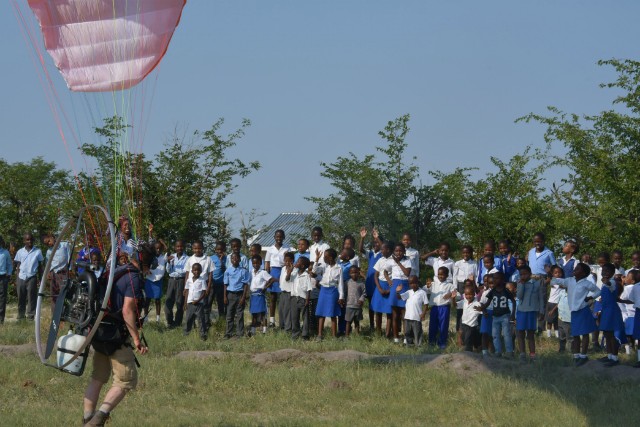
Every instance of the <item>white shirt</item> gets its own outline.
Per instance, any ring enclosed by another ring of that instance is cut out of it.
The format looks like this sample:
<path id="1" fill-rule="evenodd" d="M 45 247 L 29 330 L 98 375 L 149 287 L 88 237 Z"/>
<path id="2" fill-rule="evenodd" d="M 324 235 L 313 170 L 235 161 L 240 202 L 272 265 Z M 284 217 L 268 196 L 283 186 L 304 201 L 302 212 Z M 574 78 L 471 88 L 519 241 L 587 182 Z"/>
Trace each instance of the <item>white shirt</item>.
<path id="1" fill-rule="evenodd" d="M 400 295 L 401 299 L 406 302 L 405 313 L 404 319 L 406 320 L 421 321 L 421 316 L 424 305 L 428 305 L 428 295 L 424 290 L 420 289 L 416 291 L 411 289 L 401 294 Z"/>
<path id="2" fill-rule="evenodd" d="M 291 297 L 297 297 L 306 298 L 309 291 L 313 291 L 314 287 L 312 283 L 312 279 L 308 272 L 304 271 L 306 272 L 296 274 L 291 291 Z"/>
<path id="3" fill-rule="evenodd" d="M 355 266 L 360 267 L 360 259 L 358 255 L 357 254 L 349 261 L 351 265 L 351 266 Z"/>
<path id="4" fill-rule="evenodd" d="M 409 247 L 405 249 L 405 255 L 411 262 L 411 274 L 419 277 L 420 263 L 420 258 L 418 250 L 413 248 Z"/>
<path id="5" fill-rule="evenodd" d="M 185 267 L 186 263 L 189 258 L 184 252 L 182 256 L 178 257 L 177 253 L 174 253 L 171 261 L 167 263 L 165 267 L 169 273 L 169 277 L 179 278 L 183 278 L 186 272 Z"/>
<path id="6" fill-rule="evenodd" d="M 462 260 L 455 261 L 453 269 L 453 282 L 456 286 L 459 290 L 470 275 L 475 282 L 478 273 L 478 269 L 477 264 L 475 260 L 470 259 L 466 262 L 463 258 Z M 437 275 L 437 269 L 436 272 Z"/>
<path id="7" fill-rule="evenodd" d="M 428 265 L 433 267 L 434 273 L 434 279 L 433 277 L 434 282 L 438 281 L 437 277 L 437 273 L 440 267 L 447 267 L 449 271 L 448 276 L 446 281 L 452 283 L 453 283 L 454 266 L 454 262 L 451 258 L 444 260 L 440 257 L 428 257 L 425 263 Z"/>
<path id="8" fill-rule="evenodd" d="M 195 255 L 190 256 L 186 262 L 184 268 L 185 273 L 189 272 L 189 277 L 191 274 L 193 264 L 198 263 L 201 265 L 202 269 L 201 276 L 207 283 L 210 272 L 211 274 L 215 268 L 215 266 L 211 260 L 211 258 L 204 253 L 202 257 L 198 257 Z"/>
<path id="9" fill-rule="evenodd" d="M 461 320 L 462 324 L 472 327 L 477 327 L 479 324 L 479 316 L 483 314 L 475 309 L 475 307 L 480 307 L 481 303 L 475 300 L 470 303 L 464 298 L 463 311 Z"/>
<path id="10" fill-rule="evenodd" d="M 316 263 L 316 252 L 318 251 L 320 255 L 317 264 L 324 264 L 324 252 L 331 247 L 326 243 L 321 241 L 318 243 L 313 243 L 309 249 L 310 255 L 310 259 L 311 263 Z"/>
<path id="11" fill-rule="evenodd" d="M 550 290 L 548 302 L 557 304 L 559 302 L 560 294 L 562 291 L 558 284 L 554 284 L 553 281 L 550 285 Z"/>
<path id="12" fill-rule="evenodd" d="M 374 270 L 379 273 L 378 280 L 380 281 L 387 282 L 386 275 L 385 277 L 384 270 L 391 276 L 392 271 L 392 267 L 391 262 L 396 263 L 389 258 L 381 257 L 374 266 Z"/>
<path id="13" fill-rule="evenodd" d="M 288 282 L 286 279 L 287 274 L 286 267 L 283 267 L 280 278 L 279 279 L 279 283 L 281 291 L 286 292 L 291 292 L 295 278 L 297 274 L 297 270 L 295 267 L 293 268 L 290 276 L 290 280 Z"/>
<path id="14" fill-rule="evenodd" d="M 266 284 L 272 277 L 269 273 L 262 269 L 257 272 L 253 269 L 251 271 L 251 278 L 250 291 L 251 293 L 262 292 Z"/>
<path id="15" fill-rule="evenodd" d="M 585 278 L 578 281 L 573 277 L 564 279 L 554 278 L 550 282 L 555 283 L 567 288 L 568 302 L 569 307 L 572 312 L 579 311 L 588 305 L 588 303 L 584 301 L 590 292 L 594 292 L 594 295 L 599 295 L 600 291 L 596 284 Z"/>
<path id="16" fill-rule="evenodd" d="M 629 318 L 634 318 L 636 309 L 633 304 L 617 303 L 620 307 L 623 319 L 623 321 Z M 629 300 L 635 286 L 636 285 L 625 285 L 621 294 L 620 297 L 621 300 Z"/>
<path id="17" fill-rule="evenodd" d="M 324 273 L 320 282 L 320 285 L 324 287 L 337 287 L 339 294 L 339 299 L 344 299 L 344 287 L 342 269 L 339 265 L 335 264 L 332 266 L 326 265 Z"/>
<path id="18" fill-rule="evenodd" d="M 57 250 L 51 262 L 50 270 L 54 272 L 58 272 L 66 269 L 69 263 L 71 253 L 70 246 L 68 242 L 61 241 Z M 46 255 L 47 260 L 51 257 L 52 249 L 54 248 L 48 248 Z"/>
<path id="19" fill-rule="evenodd" d="M 157 282 L 163 279 L 166 269 L 165 270 L 166 264 L 166 255 L 159 255 L 157 258 L 158 266 L 154 269 L 149 271 L 149 274 L 145 277 L 153 282 Z"/>
<path id="20" fill-rule="evenodd" d="M 34 246 L 29 251 L 24 247 L 18 250 L 15 256 L 14 262 L 15 261 L 20 263 L 18 277 L 23 280 L 26 280 L 36 275 L 38 271 L 39 263 L 43 261 L 42 251 Z"/>
<path id="21" fill-rule="evenodd" d="M 636 283 L 630 291 L 628 296 L 626 299 L 630 300 L 634 302 L 634 307 L 637 311 L 638 310 L 640 309 L 640 283 Z M 626 292 L 626 288 L 625 286 L 625 290 Z"/>
<path id="22" fill-rule="evenodd" d="M 404 274 L 402 270 L 395 260 L 391 258 L 389 262 L 391 265 L 391 276 L 392 280 L 408 280 L 408 276 Z M 411 270 L 410 275 L 414 274 L 412 267 L 412 261 L 406 257 L 399 261 L 404 267 Z"/>
<path id="23" fill-rule="evenodd" d="M 269 262 L 271 267 L 282 267 L 284 264 L 284 254 L 288 252 L 292 251 L 292 249 L 284 245 L 279 249 L 274 246 L 269 247 L 266 249 L 265 262 Z"/>
<path id="24" fill-rule="evenodd" d="M 207 284 L 202 275 L 200 275 L 198 279 L 193 280 L 191 276 L 185 283 L 185 290 L 188 290 L 187 303 L 191 303 L 197 301 L 207 289 Z"/>
<path id="25" fill-rule="evenodd" d="M 315 263 L 312 267 L 312 271 L 316 276 L 315 278 L 311 277 L 310 278 L 312 286 L 311 298 L 316 300 L 319 296 L 319 289 L 315 286 L 321 282 L 325 269 L 325 263 Z"/>
<path id="26" fill-rule="evenodd" d="M 444 295 L 451 292 L 456 289 L 455 285 L 451 282 L 441 282 L 435 279 L 434 280 L 430 289 L 430 300 L 429 304 L 433 306 L 445 306 L 451 303 L 451 298 L 447 299 L 444 298 Z"/>

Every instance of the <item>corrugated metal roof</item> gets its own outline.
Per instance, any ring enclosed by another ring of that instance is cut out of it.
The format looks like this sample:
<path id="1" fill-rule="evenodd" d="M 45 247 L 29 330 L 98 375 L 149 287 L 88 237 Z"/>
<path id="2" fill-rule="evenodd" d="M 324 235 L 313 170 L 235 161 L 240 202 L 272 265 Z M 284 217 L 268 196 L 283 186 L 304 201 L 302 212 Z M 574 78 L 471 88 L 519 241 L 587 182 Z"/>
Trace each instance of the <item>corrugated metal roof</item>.
<path id="1" fill-rule="evenodd" d="M 285 232 L 286 238 L 284 244 L 296 247 L 296 243 L 297 239 L 302 238 L 310 239 L 311 231 L 314 220 L 318 217 L 314 214 L 308 214 L 297 212 L 292 213 L 281 213 L 270 225 L 263 229 L 249 242 L 250 244 L 257 243 L 265 247 L 271 246 L 275 244 L 274 234 L 276 230 L 281 229 Z"/>

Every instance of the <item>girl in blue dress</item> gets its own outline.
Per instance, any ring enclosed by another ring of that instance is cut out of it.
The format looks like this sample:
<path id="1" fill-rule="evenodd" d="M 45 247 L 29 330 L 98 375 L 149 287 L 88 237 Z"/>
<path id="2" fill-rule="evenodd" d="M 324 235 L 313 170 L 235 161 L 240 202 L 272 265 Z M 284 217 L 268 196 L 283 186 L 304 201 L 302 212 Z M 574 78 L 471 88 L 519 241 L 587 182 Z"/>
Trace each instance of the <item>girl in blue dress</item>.
<path id="1" fill-rule="evenodd" d="M 412 273 L 412 262 L 409 258 L 405 256 L 406 250 L 402 242 L 395 245 L 393 254 L 391 258 L 391 264 L 392 290 L 396 290 L 400 285 L 403 289 L 399 292 L 391 292 L 390 296 L 392 308 L 392 326 L 394 343 L 400 343 L 399 334 L 401 328 L 406 302 L 396 296 L 409 291 L 409 277 Z"/>
<path id="2" fill-rule="evenodd" d="M 391 266 L 392 260 L 390 259 L 393 248 L 393 243 L 389 242 L 384 242 L 381 248 L 381 256 L 374 266 L 375 273 L 374 280 L 376 285 L 372 299 L 371 305 L 375 314 L 375 324 L 377 333 L 381 335 L 382 314 L 386 314 L 387 318 L 386 329 L 386 336 L 390 337 L 391 327 L 392 300 L 390 294 Z"/>
<path id="3" fill-rule="evenodd" d="M 603 332 L 607 352 L 607 356 L 600 359 L 608 368 L 619 364 L 618 352 L 620 345 L 626 341 L 626 335 L 620 307 L 618 304 L 618 300 L 622 292 L 622 285 L 617 280 L 613 280 L 615 269 L 615 265 L 608 263 L 602 267 L 602 278 L 601 299 L 602 309 L 600 319 L 599 330 Z"/>

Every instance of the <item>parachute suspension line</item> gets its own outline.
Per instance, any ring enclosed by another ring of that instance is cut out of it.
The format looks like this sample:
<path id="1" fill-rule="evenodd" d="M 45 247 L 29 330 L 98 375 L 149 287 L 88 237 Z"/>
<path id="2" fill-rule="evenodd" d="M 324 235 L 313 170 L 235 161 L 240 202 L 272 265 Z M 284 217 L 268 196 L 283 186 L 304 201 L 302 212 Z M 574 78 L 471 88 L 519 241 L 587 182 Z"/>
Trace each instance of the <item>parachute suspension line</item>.
<path id="1" fill-rule="evenodd" d="M 88 206 L 84 190 L 80 184 L 79 175 L 69 149 L 69 145 L 63 124 L 63 118 L 78 148 L 80 147 L 79 139 L 72 126 L 68 116 L 59 96 L 45 62 L 43 53 L 40 49 L 33 32 L 16 0 L 13 0 L 14 12 L 18 21 L 21 23 L 21 28 L 25 44 L 32 46 L 32 61 L 36 70 L 40 68 L 41 72 L 36 72 L 46 99 L 53 116 L 57 129 L 65 147 L 66 152 L 72 167 L 72 172 L 76 180 L 84 205 Z"/>

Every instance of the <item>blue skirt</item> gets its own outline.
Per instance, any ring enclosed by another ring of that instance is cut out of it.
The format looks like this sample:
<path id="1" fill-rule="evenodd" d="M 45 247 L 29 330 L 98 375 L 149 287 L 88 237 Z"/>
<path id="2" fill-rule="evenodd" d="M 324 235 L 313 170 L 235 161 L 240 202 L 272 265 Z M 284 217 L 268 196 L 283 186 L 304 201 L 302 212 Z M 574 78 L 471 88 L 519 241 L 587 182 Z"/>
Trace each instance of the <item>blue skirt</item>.
<path id="1" fill-rule="evenodd" d="M 538 313 L 534 311 L 523 312 L 518 310 L 516 313 L 516 330 L 521 331 L 537 331 L 537 321 Z"/>
<path id="2" fill-rule="evenodd" d="M 253 293 L 250 297 L 250 314 L 266 313 L 267 312 L 265 293 Z"/>
<path id="3" fill-rule="evenodd" d="M 397 279 L 393 279 L 392 284 L 390 297 L 391 299 L 391 303 L 392 307 L 398 307 L 405 308 L 406 302 L 397 296 L 396 286 L 402 285 L 402 291 L 399 293 L 403 293 L 409 290 L 408 280 Z"/>
<path id="4" fill-rule="evenodd" d="M 373 311 L 378 313 L 392 314 L 392 301 L 390 295 L 384 295 L 380 294 L 377 285 L 374 290 L 373 296 L 371 302 L 371 306 Z M 384 290 L 390 290 L 388 282 L 384 281 L 379 281 L 380 287 Z"/>
<path id="5" fill-rule="evenodd" d="M 321 286 L 315 314 L 317 317 L 337 317 L 341 315 L 341 310 L 338 304 L 339 294 L 337 287 L 329 287 Z"/>
<path id="6" fill-rule="evenodd" d="M 602 310 L 602 303 L 600 299 L 599 299 L 595 301 L 592 308 L 592 311 L 594 318 L 597 318 L 600 314 Z"/>
<path id="7" fill-rule="evenodd" d="M 487 334 L 492 335 L 492 329 L 493 311 L 491 310 L 487 310 L 488 315 L 486 317 L 483 313 L 480 317 L 481 321 L 480 322 L 480 333 L 483 334 Z"/>
<path id="8" fill-rule="evenodd" d="M 640 315 L 637 315 L 640 313 L 636 313 L 636 315 L 634 318 L 633 337 L 635 339 L 640 339 Z"/>
<path id="9" fill-rule="evenodd" d="M 596 323 L 592 313 L 589 307 L 585 307 L 579 310 L 571 312 L 571 332 L 572 336 L 580 336 L 584 335 L 589 334 L 597 329 Z"/>
<path id="10" fill-rule="evenodd" d="M 633 336 L 634 330 L 634 323 L 635 317 L 629 317 L 624 321 L 625 329 L 625 334 L 628 336 Z"/>
<path id="11" fill-rule="evenodd" d="M 376 286 L 375 283 L 374 274 L 367 273 L 367 276 L 365 282 L 365 286 L 367 298 L 371 301 L 372 298 L 374 294 Z"/>
<path id="12" fill-rule="evenodd" d="M 162 280 L 156 282 L 146 279 L 145 282 L 145 294 L 146 298 L 151 299 L 160 299 L 162 296 Z"/>
<path id="13" fill-rule="evenodd" d="M 276 280 L 280 278 L 282 270 L 282 267 L 271 267 L 270 270 L 270 275 Z M 281 291 L 279 281 L 274 281 L 269 289 L 270 292 L 275 293 L 280 293 Z"/>

